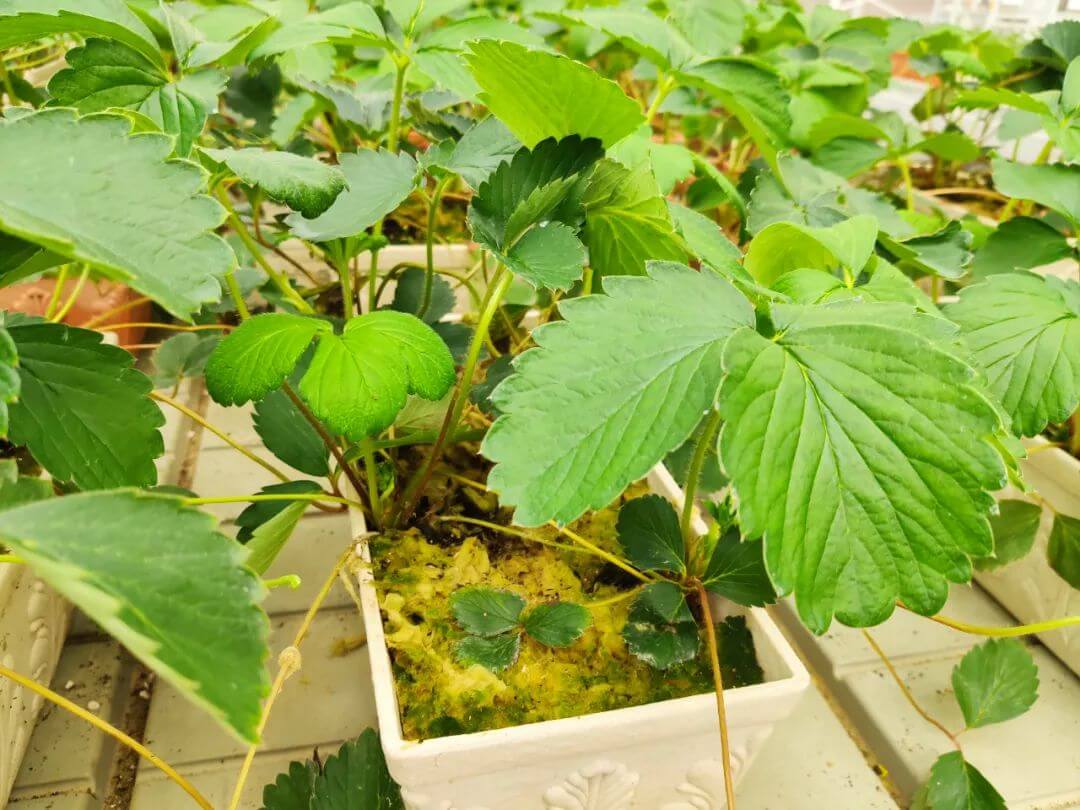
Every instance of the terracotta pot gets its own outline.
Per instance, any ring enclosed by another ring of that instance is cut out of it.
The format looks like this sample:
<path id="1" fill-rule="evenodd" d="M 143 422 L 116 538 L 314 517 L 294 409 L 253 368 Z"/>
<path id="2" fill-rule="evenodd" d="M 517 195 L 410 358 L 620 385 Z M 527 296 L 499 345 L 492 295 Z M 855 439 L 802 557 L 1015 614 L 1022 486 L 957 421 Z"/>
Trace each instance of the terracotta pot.
<path id="1" fill-rule="evenodd" d="M 65 323 L 77 326 L 87 323 L 101 315 L 140 297 L 138 293 L 122 283 L 103 280 L 88 280 L 84 285 L 75 302 L 64 319 Z M 55 287 L 55 279 L 45 278 L 36 281 L 20 283 L 0 289 L 0 309 L 19 312 L 30 315 L 44 316 Z M 94 327 L 102 330 L 110 324 L 116 324 L 149 321 L 152 312 L 150 302 L 144 302 L 111 316 Z M 123 345 L 137 344 L 142 340 L 146 330 L 140 327 L 135 328 L 125 327 L 117 331 L 118 344 Z M 74 291 L 77 279 L 69 279 L 65 283 L 59 300 L 64 301 Z"/>

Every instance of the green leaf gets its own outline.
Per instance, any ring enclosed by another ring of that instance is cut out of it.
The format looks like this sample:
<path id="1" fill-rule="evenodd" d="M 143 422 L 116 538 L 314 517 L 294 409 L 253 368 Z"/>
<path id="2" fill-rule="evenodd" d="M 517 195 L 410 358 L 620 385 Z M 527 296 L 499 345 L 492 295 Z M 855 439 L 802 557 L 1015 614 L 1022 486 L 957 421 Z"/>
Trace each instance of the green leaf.
<path id="1" fill-rule="evenodd" d="M 163 65 L 162 55 L 153 34 L 122 0 L 0 0 L 0 50 L 59 34 L 99 35 L 120 41 L 158 64 Z"/>
<path id="2" fill-rule="evenodd" d="M 536 606 L 525 615 L 522 624 L 526 633 L 535 640 L 544 645 L 557 648 L 568 647 L 579 639 L 591 623 L 591 615 L 583 605 L 567 602 L 554 602 Z"/>
<path id="3" fill-rule="evenodd" d="M 329 450 L 316 430 L 282 389 L 272 391 L 256 403 L 253 415 L 253 423 L 256 431 L 266 447 L 278 458 L 298 471 L 314 476 L 324 476 L 330 474 Z"/>
<path id="4" fill-rule="evenodd" d="M 1065 235 L 1051 225 L 1039 219 L 1018 216 L 1004 221 L 990 235 L 981 249 L 976 252 L 971 268 L 972 274 L 979 277 L 1041 267 L 1068 257 L 1073 253 Z"/>
<path id="5" fill-rule="evenodd" d="M 245 561 L 247 567 L 261 575 L 266 572 L 291 535 L 304 512 L 311 505 L 307 500 L 289 501 L 254 501 L 240 513 L 235 522 L 238 527 L 237 540 L 245 545 L 248 555 Z M 271 485 L 262 488 L 258 494 L 304 494 L 321 492 L 321 487 L 313 481 L 300 480 Z"/>
<path id="6" fill-rule="evenodd" d="M 321 13 L 309 14 L 287 22 L 271 34 L 251 52 L 249 60 L 254 61 L 279 55 L 310 46 L 326 43 L 357 46 L 378 44 L 385 39 L 385 31 L 374 8 L 366 2 L 345 2 L 329 8 Z"/>
<path id="7" fill-rule="evenodd" d="M 163 441 L 159 429 L 165 420 L 159 408 L 148 396 L 152 388 L 150 380 L 133 366 L 134 357 L 126 351 L 102 343 L 101 333 L 53 323 L 8 319 L 7 330 L 18 351 L 21 394 L 17 403 L 10 405 L 10 441 L 27 446 L 37 461 L 58 481 L 71 481 L 81 489 L 102 489 L 123 486 L 151 486 L 158 480 L 154 460 L 163 453 Z"/>
<path id="8" fill-rule="evenodd" d="M 507 633 L 518 627 L 520 616 L 525 607 L 525 600 L 513 592 L 479 587 L 471 587 L 455 591 L 450 598 L 450 607 L 455 619 L 465 630 L 474 635 L 485 637 L 489 637 Z"/>
<path id="9" fill-rule="evenodd" d="M 946 308 L 946 315 L 960 326 L 961 332 L 976 361 L 986 373 L 989 387 L 1012 419 L 1012 430 L 1020 436 L 1035 436 L 1050 422 L 1064 421 L 1075 411 L 1080 400 L 1080 284 L 1074 281 L 1020 272 L 990 276 L 986 281 L 967 287 L 961 292 L 959 302 Z"/>
<path id="10" fill-rule="evenodd" d="M 310 761 L 302 762 L 291 762 L 287 771 L 278 775 L 275 781 L 263 787 L 262 810 L 310 810 L 315 783 L 320 774 L 316 763 Z"/>
<path id="11" fill-rule="evenodd" d="M 246 184 L 263 190 L 271 199 L 284 204 L 308 218 L 315 218 L 327 210 L 346 187 L 345 175 L 337 168 L 311 158 L 280 151 L 267 151 L 256 147 L 240 149 L 207 149 L 201 150 L 217 163 L 224 164 Z"/>
<path id="12" fill-rule="evenodd" d="M 340 168 L 345 177 L 347 189 L 338 196 L 332 206 L 318 217 L 309 219 L 298 213 L 290 215 L 286 221 L 295 236 L 310 241 L 318 242 L 358 235 L 396 209 L 412 192 L 416 187 L 417 166 L 415 160 L 406 153 L 394 154 L 385 150 L 364 149 L 355 153 L 340 154 Z"/>
<path id="13" fill-rule="evenodd" d="M 741 281 L 753 283 L 753 278 L 741 267 L 742 254 L 736 245 L 729 240 L 722 229 L 710 218 L 692 209 L 670 201 L 668 206 L 672 219 L 693 255 L 710 266 L 720 271 L 726 276 L 729 271 L 739 276 Z"/>
<path id="14" fill-rule="evenodd" d="M 814 150 L 811 159 L 817 165 L 847 178 L 869 170 L 888 155 L 888 150 L 874 142 L 857 138 L 841 137 L 830 140 Z"/>
<path id="15" fill-rule="evenodd" d="M 44 479 L 25 476 L 16 476 L 14 480 L 6 481 L 0 478 L 0 510 L 4 510 L 53 497 L 54 493 L 51 483 Z"/>
<path id="16" fill-rule="evenodd" d="M 697 625 L 682 593 L 673 582 L 660 582 L 647 585 L 638 596 L 631 607 L 622 635 L 630 652 L 653 667 L 664 670 L 696 658 L 700 645 L 700 637 Z"/>
<path id="17" fill-rule="evenodd" d="M 281 313 L 266 313 L 246 320 L 217 346 L 208 360 L 205 371 L 207 388 L 214 400 L 223 405 L 239 405 L 249 401 L 258 401 L 284 383 L 313 339 L 332 332 L 331 324 L 318 318 Z"/>
<path id="18" fill-rule="evenodd" d="M 1056 514 L 1050 536 L 1048 550 L 1048 561 L 1052 569 L 1074 589 L 1080 589 L 1080 520 L 1066 515 Z"/>
<path id="19" fill-rule="evenodd" d="M 726 377 L 720 393 L 720 408 L 725 420 L 719 443 L 721 458 L 738 494 L 740 522 L 746 537 L 764 536 L 767 567 L 780 595 L 794 591 L 800 616 L 813 632 L 824 633 L 834 614 L 846 625 L 865 626 L 886 620 L 900 597 L 914 611 L 931 616 L 945 603 L 948 581 L 965 582 L 972 576 L 969 555 L 985 556 L 992 548 L 987 512 L 994 501 L 988 492 L 1005 484 L 1004 466 L 989 439 L 998 425 L 997 411 L 975 388 L 973 371 L 952 352 L 953 337 L 945 320 L 919 314 L 900 304 L 852 302 L 814 307 L 775 305 L 771 316 L 777 333 L 772 341 L 747 328 L 734 333 L 723 354 Z"/>
<path id="20" fill-rule="evenodd" d="M 310 810 L 405 810 L 400 790 L 388 771 L 378 736 L 374 731 L 368 729 L 358 738 L 343 745 L 338 752 L 327 760 L 314 786 Z"/>
<path id="21" fill-rule="evenodd" d="M 315 415 L 322 420 L 330 431 L 356 441 L 375 435 L 389 427 L 406 403 L 409 393 L 435 402 L 446 395 L 456 378 L 454 361 L 444 340 L 429 326 L 413 316 L 389 310 L 379 310 L 349 320 L 340 336 L 330 333 L 321 334 L 309 368 L 300 381 L 299 391 Z"/>
<path id="22" fill-rule="evenodd" d="M 1042 518 L 1042 508 L 1038 505 L 1027 501 L 1010 499 L 999 501 L 999 514 L 990 517 L 994 546 L 992 555 L 975 559 L 975 567 L 980 570 L 995 570 L 1024 557 L 1032 548 Z"/>
<path id="23" fill-rule="evenodd" d="M 752 606 L 762 606 L 776 601 L 776 592 L 769 578 L 764 559 L 763 545 L 760 540 L 742 540 L 737 528 L 726 532 L 715 546 L 702 579 L 703 586 L 711 592 L 741 605 Z"/>
<path id="24" fill-rule="evenodd" d="M 17 370 L 18 362 L 18 353 L 16 345 L 7 330 L 0 326 L 0 439 L 7 437 L 9 425 L 9 405 L 15 403 L 18 399 L 21 387 L 21 380 Z"/>
<path id="25" fill-rule="evenodd" d="M 591 508 L 605 507 L 631 482 L 639 478 L 688 437 L 715 398 L 721 375 L 720 356 L 724 342 L 736 328 L 754 323 L 753 308 L 733 287 L 713 272 L 696 272 L 680 264 L 652 263 L 645 277 L 610 277 L 605 280 L 605 293 L 561 302 L 562 321 L 543 326 L 532 333 L 539 347 L 518 357 L 515 373 L 496 388 L 491 398 L 502 413 L 485 437 L 482 452 L 496 463 L 487 482 L 505 505 L 516 505 L 515 521 L 524 526 L 540 525 L 553 518 L 567 523 Z"/>
<path id="26" fill-rule="evenodd" d="M 587 66 L 562 55 L 531 49 L 515 43 L 495 40 L 482 40 L 470 43 L 465 59 L 472 74 L 481 89 L 480 99 L 528 148 L 549 137 L 559 139 L 572 135 L 599 139 L 607 148 L 634 131 L 643 121 L 643 116 L 636 102 L 628 97 L 616 83 L 603 77 Z"/>
<path id="27" fill-rule="evenodd" d="M 166 339 L 152 354 L 152 364 L 154 369 L 153 380 L 155 388 L 170 388 L 176 386 L 185 378 L 198 376 L 202 374 L 209 356 L 220 341 L 220 336 L 187 332 L 183 332 Z"/>
<path id="28" fill-rule="evenodd" d="M 49 82 L 49 91 L 58 106 L 75 107 L 82 115 L 115 108 L 132 109 L 147 116 L 164 132 L 177 138 L 176 151 L 179 156 L 186 157 L 203 129 L 208 112 L 224 84 L 222 74 L 212 73 L 212 98 L 206 98 L 199 78 L 187 77 L 173 84 L 168 75 L 158 63 L 119 42 L 92 38 L 85 45 L 68 51 L 66 57 L 69 67 L 57 73 Z"/>
<path id="29" fill-rule="evenodd" d="M 190 163 L 164 160 L 173 149 L 170 138 L 148 134 L 129 137 L 130 124 L 122 117 L 105 114 L 78 119 L 73 111 L 61 109 L 37 112 L 0 124 L 0 187 L 5 188 L 0 204 L 0 229 L 73 260 L 85 262 L 123 280 L 182 319 L 221 297 L 219 277 L 235 265 L 235 256 L 224 240 L 213 232 L 225 217 L 220 205 L 203 194 L 204 174 Z"/>
<path id="30" fill-rule="evenodd" d="M 881 234 L 881 243 L 903 264 L 909 266 L 920 272 L 929 273 L 949 279 L 960 279 L 973 259 L 970 250 L 973 235 L 962 227 L 959 221 L 952 220 L 944 227 L 934 233 L 909 237 L 905 239 L 896 239 L 886 234 Z"/>
<path id="31" fill-rule="evenodd" d="M 763 284 L 770 285 L 787 272 L 800 268 L 829 269 L 843 267 L 857 276 L 872 254 L 878 234 L 878 223 L 872 216 L 856 216 L 826 228 L 815 228 L 788 222 L 776 222 L 766 227 L 755 236 L 748 247 L 745 259 L 745 266 L 752 276 Z"/>
<path id="32" fill-rule="evenodd" d="M 960 90 L 955 97 L 956 106 L 966 109 L 995 109 L 1002 106 L 1012 107 L 1016 109 L 1042 116 L 1052 116 L 1055 111 L 1043 100 L 1031 93 L 1014 91 L 1007 88 L 1002 88 L 987 86 L 982 86 L 967 90 Z"/>
<path id="33" fill-rule="evenodd" d="M 961 752 L 955 751 L 939 757 L 932 768 L 930 778 L 921 792 L 926 810 L 1006 810 L 1006 803 L 993 786 L 976 768 L 965 761 Z"/>
<path id="34" fill-rule="evenodd" d="M 976 160 L 981 155 L 981 149 L 971 138 L 962 132 L 950 131 L 935 134 L 921 140 L 911 146 L 909 152 L 926 152 L 939 157 L 945 160 L 967 162 Z"/>
<path id="35" fill-rule="evenodd" d="M 964 717 L 967 728 L 975 728 L 1011 719 L 1025 713 L 1035 703 L 1038 686 L 1038 671 L 1031 655 L 1021 642 L 1014 639 L 990 639 L 966 653 L 952 673 L 952 683 L 955 695 Z"/>
<path id="36" fill-rule="evenodd" d="M 700 53 L 729 53 L 735 51 L 741 42 L 748 10 L 742 2 L 716 3 L 711 0 L 673 0 L 666 4 L 671 13 L 671 21 Z"/>
<path id="37" fill-rule="evenodd" d="M 426 273 L 425 269 L 420 267 L 409 267 L 397 277 L 394 296 L 390 306 L 397 311 L 419 316 L 419 312 L 422 305 Z M 423 318 L 426 323 L 433 324 L 452 311 L 458 302 L 453 289 L 443 276 L 435 276 L 432 280 L 431 297 L 428 308 Z"/>
<path id="38" fill-rule="evenodd" d="M 618 539 L 628 560 L 641 571 L 685 572 L 685 549 L 678 516 L 671 504 L 662 496 L 651 494 L 626 502 L 619 511 L 617 522 Z"/>
<path id="39" fill-rule="evenodd" d="M 74 603 L 180 693 L 202 707 L 245 742 L 257 742 L 262 699 L 270 692 L 266 668 L 268 621 L 258 604 L 265 593 L 256 576 L 241 564 L 243 549 L 215 529 L 212 517 L 183 506 L 178 498 L 127 491 L 70 495 L 4 511 L 0 537 L 50 585 Z"/>
<path id="40" fill-rule="evenodd" d="M 590 265 L 601 275 L 642 275 L 647 261 L 658 260 L 686 261 L 687 252 L 675 231 L 666 202 L 659 192 L 655 180 L 647 166 L 629 169 L 611 160 L 606 159 L 599 162 L 591 177 L 583 199 L 586 215 L 584 239 L 589 248 Z"/>
<path id="41" fill-rule="evenodd" d="M 1060 99 L 1061 109 L 1067 114 L 1074 114 L 1080 107 L 1080 56 L 1072 59 L 1066 71 L 1063 81 Z"/>
<path id="42" fill-rule="evenodd" d="M 467 636 L 458 641 L 454 649 L 455 657 L 459 664 L 466 666 L 479 665 L 493 672 L 498 672 L 506 669 L 515 663 L 520 653 L 521 638 L 519 633 L 510 633 L 488 638 L 476 636 Z"/>
<path id="43" fill-rule="evenodd" d="M 628 49 L 664 70 L 683 66 L 695 57 L 694 49 L 674 25 L 645 9 L 615 7 L 611 8 L 588 8 L 580 10 L 570 10 L 550 15 L 561 22 L 584 26 L 588 29 L 600 30 L 618 41 Z"/>
<path id="44" fill-rule="evenodd" d="M 533 228 L 520 238 L 505 256 L 506 264 L 514 274 L 523 278 L 535 287 L 557 290 L 567 290 L 582 276 L 585 259 L 585 249 L 571 227 L 559 222 L 550 222 Z"/>
<path id="45" fill-rule="evenodd" d="M 1007 196 L 1034 201 L 1055 211 L 1068 218 L 1075 228 L 1080 228 L 1080 166 L 1059 164 L 1049 165 L 1030 165 L 1011 162 L 1000 158 L 991 160 L 995 188 Z"/>
<path id="46" fill-rule="evenodd" d="M 496 116 L 489 116 L 468 130 L 454 146 L 448 157 L 437 164 L 446 170 L 459 175 L 475 190 L 503 163 L 509 161 L 521 148 L 521 143 Z"/>

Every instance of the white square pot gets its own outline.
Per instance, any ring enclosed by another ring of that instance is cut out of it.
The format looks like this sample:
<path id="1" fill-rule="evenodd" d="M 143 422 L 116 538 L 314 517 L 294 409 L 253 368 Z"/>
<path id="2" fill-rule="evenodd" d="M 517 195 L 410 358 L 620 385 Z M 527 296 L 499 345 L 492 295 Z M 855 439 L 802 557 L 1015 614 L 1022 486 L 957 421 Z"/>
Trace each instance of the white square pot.
<path id="1" fill-rule="evenodd" d="M 416 742 L 403 739 L 390 660 L 371 571 L 363 571 L 359 582 L 382 745 L 392 777 L 401 785 L 408 810 L 719 810 L 725 803 L 715 696 L 711 693 L 571 718 Z M 743 774 L 775 726 L 794 709 L 809 684 L 809 676 L 800 660 L 764 610 L 734 608 L 728 603 L 717 603 L 721 616 L 745 613 L 766 678 L 762 684 L 727 690 L 725 697 L 735 778 Z M 678 503 L 683 494 L 662 466 L 648 476 L 653 490 Z M 367 530 L 362 513 L 352 510 L 353 532 L 358 538 Z M 363 558 L 370 560 L 366 544 L 362 544 Z"/>
<path id="2" fill-rule="evenodd" d="M 976 571 L 974 576 L 978 583 L 1022 623 L 1028 624 L 1080 614 L 1080 591 L 1073 588 L 1050 567 L 1047 558 L 1048 541 L 1053 519 L 1051 511 L 1046 508 L 1032 550 L 1023 558 L 994 571 Z M 1024 442 L 1031 449 L 1039 448 L 1020 464 L 1026 482 L 1057 512 L 1080 519 L 1080 462 L 1064 450 L 1044 448 L 1047 443 L 1042 437 Z M 1037 638 L 1076 674 L 1080 675 L 1080 627 L 1074 626 L 1039 634 Z M 1023 494 L 1011 487 L 998 494 L 999 499 L 1025 498 Z"/>

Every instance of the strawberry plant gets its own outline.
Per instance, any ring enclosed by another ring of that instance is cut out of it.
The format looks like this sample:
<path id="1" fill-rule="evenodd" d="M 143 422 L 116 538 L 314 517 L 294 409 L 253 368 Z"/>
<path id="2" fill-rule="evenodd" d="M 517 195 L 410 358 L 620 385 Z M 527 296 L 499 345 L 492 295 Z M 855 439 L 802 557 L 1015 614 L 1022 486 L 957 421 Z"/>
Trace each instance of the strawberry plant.
<path id="1" fill-rule="evenodd" d="M 678 2 L 513 12 L 461 3 L 261 0 L 232 4 L 0 0 L 0 68 L 6 102 L 0 122 L 0 287 L 47 277 L 58 282 L 44 317 L 0 314 L 0 539 L 4 565 L 27 565 L 254 751 L 276 696 L 299 665 L 300 632 L 269 679 L 264 591 L 296 580 L 264 578 L 308 508 L 360 511 L 376 537 L 369 541 L 406 724 L 420 739 L 716 691 L 728 807 L 734 807 L 723 690 L 762 680 L 740 610 L 790 597 L 809 630 L 879 625 L 900 609 L 958 626 L 940 614 L 952 585 L 1025 556 L 1033 544 L 1040 511 L 993 495 L 1009 481 L 1022 487 L 1023 439 L 1045 434 L 1080 456 L 1080 282 L 1031 271 L 1077 258 L 1080 73 L 1074 24 L 1056 23 L 1027 44 L 994 35 L 773 4 Z M 188 493 L 156 485 L 164 407 L 179 407 L 278 479 L 258 492 Z M 324 763 L 296 763 L 264 794 L 265 807 L 402 806 L 370 734 Z M 1038 677 L 1020 642 L 992 640 L 965 655 L 952 681 L 968 729 L 1006 720 L 1033 704 Z M 162 312 L 152 380 L 97 322 L 63 322 L 90 274 L 124 282 Z M 915 806 L 995 808 L 1005 802 L 957 747 L 936 762 Z M 194 376 L 220 406 L 252 405 L 253 426 L 273 460 L 243 447 L 165 392 Z M 891 53 L 905 49 L 919 73 L 937 78 L 909 117 L 872 107 L 889 78 Z M 936 207 L 919 190 L 957 182 L 976 165 L 995 223 Z M 517 715 L 468 704 L 457 686 L 471 679 L 522 697 L 538 671 L 552 697 Z M 1048 563 L 1077 587 L 1077 519 L 1056 515 Z M 675 504 L 638 483 L 661 462 L 681 478 L 686 498 Z M 614 698 L 563 691 L 552 661 L 610 685 Z M 1033 164 L 1000 149 L 1036 121 L 1049 138 Z M 476 256 L 468 272 L 439 266 L 439 242 L 468 242 Z M 199 507 L 245 502 L 231 536 Z M 1067 616 L 1036 628 L 959 628 L 1002 637 L 1079 623 Z M 350 545 L 322 589 L 361 566 Z M 391 246 L 413 242 L 423 258 L 386 264 Z M 50 78 L 35 76 L 33 56 L 62 54 Z M 963 128 L 968 110 L 985 111 L 980 133 Z M 700 515 L 697 501 L 713 489 L 725 494 Z M 202 807 L 210 804 L 187 780 L 170 773 Z M 997 147 L 986 141 L 1002 106 Z"/>

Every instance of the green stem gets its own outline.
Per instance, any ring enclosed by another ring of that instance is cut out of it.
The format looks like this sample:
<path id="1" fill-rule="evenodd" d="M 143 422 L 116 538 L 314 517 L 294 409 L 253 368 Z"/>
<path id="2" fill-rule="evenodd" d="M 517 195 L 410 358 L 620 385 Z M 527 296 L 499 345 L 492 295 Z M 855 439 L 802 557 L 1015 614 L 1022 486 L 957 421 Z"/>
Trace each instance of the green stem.
<path id="1" fill-rule="evenodd" d="M 431 452 L 423 464 L 406 487 L 391 516 L 391 525 L 399 525 L 401 519 L 409 517 L 414 509 L 421 493 L 441 455 L 448 436 L 456 430 L 468 399 L 478 359 L 493 318 L 500 306 L 503 297 L 514 277 L 505 267 L 500 266 L 486 294 L 479 320 L 474 330 L 461 377 Z"/>
<path id="2" fill-rule="evenodd" d="M 703 429 L 696 446 L 688 468 L 680 526 L 687 549 L 691 549 L 693 539 L 692 522 L 697 490 L 706 456 L 722 422 L 722 417 L 719 411 L 714 408 L 710 414 Z"/>
<path id="3" fill-rule="evenodd" d="M 60 322 L 64 319 L 76 302 L 87 280 L 90 273 L 90 269 L 89 265 L 84 265 L 74 286 L 72 291 L 65 302 L 55 314 L 50 318 L 54 322 Z"/>
<path id="4" fill-rule="evenodd" d="M 975 635 L 1001 638 L 1018 637 L 1046 632 L 1063 628 L 1080 625 L 1080 615 L 1069 616 L 1032 624 L 1007 627 L 984 626 L 971 624 L 939 615 L 925 617 L 935 622 L 959 631 Z M 898 606 L 915 613 L 911 609 L 898 602 Z"/>
<path id="5" fill-rule="evenodd" d="M 320 501 L 338 503 L 361 509 L 365 506 L 357 501 L 324 493 L 281 493 L 279 494 L 258 494 L 238 496 L 204 497 L 186 498 L 181 502 L 186 506 L 193 506 L 236 503 L 248 503 L 282 501 L 306 501 L 313 502 Z"/>
<path id="6" fill-rule="evenodd" d="M 374 449 L 369 438 L 365 443 L 365 450 L 363 455 L 368 493 L 372 515 L 377 529 L 381 520 L 382 514 L 382 509 L 378 483 L 377 469 L 375 461 Z"/>
<path id="7" fill-rule="evenodd" d="M 354 314 L 354 297 L 352 285 L 352 273 L 348 259 L 341 256 L 334 256 L 334 264 L 339 276 L 343 302 L 343 316 L 346 322 L 352 318 Z"/>
<path id="8" fill-rule="evenodd" d="M 645 113 L 646 122 L 651 123 L 663 102 L 677 85 L 676 77 L 670 76 L 666 76 L 658 83 L 656 95 Z"/>
<path id="9" fill-rule="evenodd" d="M 230 226 L 239 237 L 252 257 L 278 288 L 283 295 L 300 311 L 306 314 L 314 314 L 314 310 L 306 300 L 297 292 L 283 275 L 279 273 L 269 264 L 257 242 L 240 219 L 232 205 L 224 188 L 220 186 L 216 190 L 216 197 L 226 209 Z"/>
<path id="10" fill-rule="evenodd" d="M 446 187 L 453 178 L 453 175 L 448 175 L 438 181 L 436 185 L 429 203 L 426 238 L 426 257 L 425 280 L 423 295 L 420 307 L 417 314 L 421 319 L 425 316 L 430 306 L 435 271 L 434 266 L 434 239 L 437 216 L 442 195 Z"/>
<path id="11" fill-rule="evenodd" d="M 17 555 L 11 554 L 0 554 L 0 563 L 17 564 L 25 564 L 25 560 Z"/>
<path id="12" fill-rule="evenodd" d="M 1070 417 L 1069 422 L 1071 433 L 1068 445 L 1069 451 L 1075 456 L 1080 456 L 1080 409 Z"/>
<path id="13" fill-rule="evenodd" d="M 900 170 L 905 187 L 906 201 L 906 207 L 909 212 L 915 210 L 914 199 L 914 187 L 909 165 L 905 157 L 898 157 L 896 163 Z"/>
<path id="14" fill-rule="evenodd" d="M 243 293 L 235 276 L 233 268 L 231 268 L 226 271 L 225 276 L 227 286 L 235 307 L 242 321 L 250 318 L 250 312 L 243 297 Z"/>
<path id="15" fill-rule="evenodd" d="M 709 600 L 709 595 L 702 585 L 698 583 L 697 590 L 702 611 L 702 616 L 705 626 L 716 700 L 718 724 L 720 729 L 722 762 L 727 810 L 736 809 L 729 739 L 723 682 L 716 637 L 716 632 Z"/>
<path id="16" fill-rule="evenodd" d="M 60 267 L 55 280 L 53 290 L 45 310 L 45 318 L 50 320 L 59 303 L 63 288 L 66 282 L 69 270 L 69 265 L 65 264 Z"/>
<path id="17" fill-rule="evenodd" d="M 263 583 L 266 588 L 271 590 L 280 587 L 287 587 L 291 590 L 296 590 L 302 583 L 302 579 L 297 575 L 293 574 L 289 574 L 278 577 L 269 579 L 264 579 Z"/>
<path id="18" fill-rule="evenodd" d="M 586 296 L 592 293 L 594 271 L 590 263 L 584 269 L 582 281 L 582 288 L 581 295 Z"/>
<path id="19" fill-rule="evenodd" d="M 16 95 L 12 81 L 4 60 L 1 56 L 0 58 L 0 80 L 8 98 L 8 102 L 10 106 L 16 106 L 20 103 Z"/>
<path id="20" fill-rule="evenodd" d="M 404 54 L 395 54 L 394 58 L 396 69 L 393 98 L 387 140 L 387 147 L 390 152 L 398 152 L 401 112 L 407 71 L 410 63 L 409 57 Z"/>

